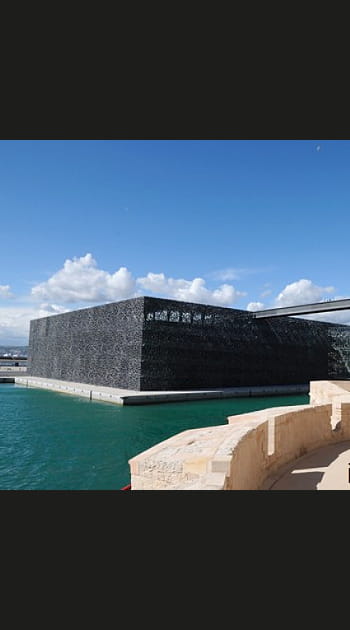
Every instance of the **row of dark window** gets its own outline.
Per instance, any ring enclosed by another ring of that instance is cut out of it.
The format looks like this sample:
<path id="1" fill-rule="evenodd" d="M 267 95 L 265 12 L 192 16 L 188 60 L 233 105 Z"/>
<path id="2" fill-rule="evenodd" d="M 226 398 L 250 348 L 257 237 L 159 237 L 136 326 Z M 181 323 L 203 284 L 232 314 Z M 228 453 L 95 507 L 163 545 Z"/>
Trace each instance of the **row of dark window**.
<path id="1" fill-rule="evenodd" d="M 209 314 L 203 314 L 198 312 L 194 313 L 188 312 L 184 312 L 172 310 L 168 311 L 163 309 L 162 311 L 148 312 L 146 316 L 146 321 L 166 321 L 174 323 L 180 322 L 185 323 L 201 323 L 210 324 L 214 322 L 215 315 Z"/>

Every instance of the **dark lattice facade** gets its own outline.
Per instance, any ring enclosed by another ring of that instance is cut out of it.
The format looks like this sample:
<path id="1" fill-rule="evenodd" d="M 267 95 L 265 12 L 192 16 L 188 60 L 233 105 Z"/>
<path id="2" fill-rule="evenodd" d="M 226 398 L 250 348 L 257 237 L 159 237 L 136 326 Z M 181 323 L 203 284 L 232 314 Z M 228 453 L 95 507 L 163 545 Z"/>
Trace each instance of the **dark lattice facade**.
<path id="1" fill-rule="evenodd" d="M 149 297 L 141 297 L 30 321 L 28 374 L 35 376 L 143 391 L 297 384 L 307 383 L 311 380 L 350 378 L 350 327 L 290 317 L 256 319 L 248 311 Z"/>

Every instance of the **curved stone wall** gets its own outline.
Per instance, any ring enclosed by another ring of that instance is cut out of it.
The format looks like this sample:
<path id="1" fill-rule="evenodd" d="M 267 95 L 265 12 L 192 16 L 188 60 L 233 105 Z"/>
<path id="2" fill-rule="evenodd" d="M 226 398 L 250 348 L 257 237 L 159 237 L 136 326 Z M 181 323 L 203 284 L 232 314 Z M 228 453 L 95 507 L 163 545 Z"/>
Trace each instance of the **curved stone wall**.
<path id="1" fill-rule="evenodd" d="M 228 417 L 228 425 L 195 429 L 182 432 L 160 443 L 129 460 L 132 490 L 144 489 L 187 490 L 251 490 L 262 489 L 266 480 L 276 475 L 281 467 L 308 452 L 325 445 L 350 439 L 350 382 L 338 382 L 332 383 L 324 382 L 323 390 L 320 384 L 310 384 L 310 397 L 313 401 L 318 396 L 323 398 L 322 403 L 274 408 Z"/>

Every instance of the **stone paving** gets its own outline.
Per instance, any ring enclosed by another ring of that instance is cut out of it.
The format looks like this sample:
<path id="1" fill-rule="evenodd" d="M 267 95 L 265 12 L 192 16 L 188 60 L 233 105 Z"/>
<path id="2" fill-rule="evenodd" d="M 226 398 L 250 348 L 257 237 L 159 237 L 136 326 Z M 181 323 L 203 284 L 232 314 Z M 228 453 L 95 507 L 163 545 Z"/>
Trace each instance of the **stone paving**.
<path id="1" fill-rule="evenodd" d="M 295 460 L 282 470 L 279 471 L 279 476 L 277 480 L 265 482 L 263 489 L 270 490 L 350 490 L 350 441 L 345 441 L 323 447 Z"/>

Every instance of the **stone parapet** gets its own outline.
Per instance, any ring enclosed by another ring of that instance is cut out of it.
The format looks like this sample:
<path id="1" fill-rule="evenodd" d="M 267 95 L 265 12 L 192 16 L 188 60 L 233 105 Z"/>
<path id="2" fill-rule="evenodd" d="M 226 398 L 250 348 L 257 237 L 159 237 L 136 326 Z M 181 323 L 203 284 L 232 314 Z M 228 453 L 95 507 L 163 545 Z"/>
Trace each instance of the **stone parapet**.
<path id="1" fill-rule="evenodd" d="M 264 489 L 267 481 L 272 479 L 285 465 L 313 450 L 329 444 L 350 440 L 350 390 L 350 383 L 345 382 L 345 389 L 341 390 L 341 382 L 331 383 L 326 382 L 325 388 L 311 384 L 310 392 L 323 400 L 323 404 L 302 405 L 273 408 L 228 417 L 228 424 L 184 431 L 158 444 L 129 460 L 132 490 L 146 489 L 183 490 L 251 490 Z"/>
<path id="2" fill-rule="evenodd" d="M 330 381 L 326 380 L 320 380 L 318 381 L 311 381 L 310 383 L 309 394 L 310 404 L 321 404 L 325 402 L 331 402 L 334 397 L 350 394 L 350 381 L 344 381 L 334 380 Z"/>

